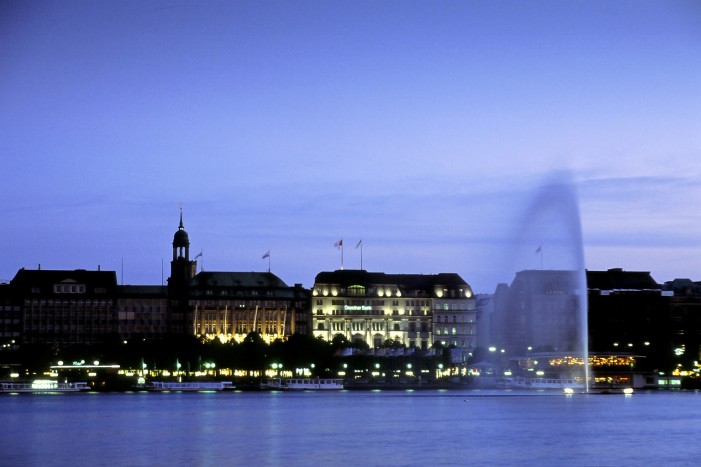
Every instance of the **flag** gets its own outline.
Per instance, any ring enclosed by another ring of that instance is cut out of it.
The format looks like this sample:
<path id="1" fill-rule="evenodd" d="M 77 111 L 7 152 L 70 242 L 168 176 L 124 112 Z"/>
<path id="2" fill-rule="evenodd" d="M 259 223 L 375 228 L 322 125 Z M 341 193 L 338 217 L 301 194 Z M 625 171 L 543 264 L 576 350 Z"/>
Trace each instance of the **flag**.
<path id="1" fill-rule="evenodd" d="M 358 243 L 357 243 L 355 248 L 357 249 L 358 248 L 362 245 L 362 238 L 359 242 L 358 240 Z"/>
<path id="2" fill-rule="evenodd" d="M 203 252 L 202 251 L 194 257 L 194 261 L 195 260 L 203 255 Z"/>
<path id="3" fill-rule="evenodd" d="M 334 244 L 335 247 L 340 249 L 341 247 L 342 249 L 343 243 L 343 239 L 342 239 L 338 241 Z"/>
<path id="4" fill-rule="evenodd" d="M 265 259 L 270 257 L 270 250 L 268 250 L 262 257 L 262 259 Z"/>
<path id="5" fill-rule="evenodd" d="M 538 246 L 538 247 L 535 252 L 536 254 L 541 252 L 542 248 L 542 246 Z"/>

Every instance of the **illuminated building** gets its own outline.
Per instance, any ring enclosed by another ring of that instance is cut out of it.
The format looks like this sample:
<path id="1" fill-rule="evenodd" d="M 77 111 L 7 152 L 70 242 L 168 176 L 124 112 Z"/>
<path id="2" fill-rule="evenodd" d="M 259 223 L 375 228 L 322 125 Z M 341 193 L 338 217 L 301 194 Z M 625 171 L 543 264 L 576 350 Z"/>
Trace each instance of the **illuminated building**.
<path id="1" fill-rule="evenodd" d="M 184 229 L 181 212 L 179 227 L 173 238 L 173 259 L 171 263 L 171 276 L 168 281 L 169 317 L 169 333 L 174 334 L 188 334 L 210 339 L 242 341 L 249 332 L 258 332 L 263 340 L 268 343 L 295 333 L 305 334 L 309 327 L 309 292 L 297 284 L 291 288 L 271 272 L 196 272 L 197 262 L 190 259 L 189 236 Z"/>
<path id="2" fill-rule="evenodd" d="M 389 274 L 359 270 L 337 270 L 332 272 L 321 272 L 316 277 L 312 292 L 313 335 L 329 341 L 340 335 L 350 341 L 362 341 L 375 348 L 397 344 L 411 348 L 427 349 L 437 341 L 469 352 L 475 345 L 476 333 L 474 297 L 471 288 L 458 274 L 446 273 L 431 275 L 407 274 Z"/>
<path id="3" fill-rule="evenodd" d="M 189 288 L 189 307 L 192 318 L 192 333 L 198 337 L 217 338 L 223 341 L 234 340 L 240 342 L 251 332 L 258 332 L 263 340 L 268 343 L 295 333 L 305 333 L 308 327 L 308 293 L 299 283 L 291 288 L 275 275 L 269 272 L 201 272 L 194 277 Z"/>

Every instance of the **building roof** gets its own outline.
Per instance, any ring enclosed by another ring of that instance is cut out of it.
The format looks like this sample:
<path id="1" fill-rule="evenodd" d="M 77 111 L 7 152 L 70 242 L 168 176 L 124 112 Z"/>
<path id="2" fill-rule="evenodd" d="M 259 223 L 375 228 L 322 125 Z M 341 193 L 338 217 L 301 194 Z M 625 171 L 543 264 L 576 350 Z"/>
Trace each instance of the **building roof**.
<path id="1" fill-rule="evenodd" d="M 602 290 L 660 290 L 661 286 L 651 277 L 650 272 L 634 271 L 625 271 L 619 268 L 602 271 L 586 271 L 588 288 Z"/>
<path id="2" fill-rule="evenodd" d="M 56 284 L 73 282 L 86 285 L 87 288 L 86 293 L 94 293 L 94 288 L 102 288 L 111 293 L 117 286 L 117 279 L 115 271 L 94 271 L 81 269 L 73 270 L 28 270 L 23 268 L 19 270 L 11 282 L 11 287 L 16 291 L 24 294 L 36 291 L 33 289 L 38 289 L 41 294 L 53 293 L 53 286 Z"/>
<path id="3" fill-rule="evenodd" d="M 417 274 L 389 274 L 378 272 L 370 272 L 363 270 L 351 270 L 346 269 L 319 273 L 315 279 L 315 284 L 334 284 L 344 287 L 355 285 L 369 286 L 376 285 L 396 285 L 408 289 L 424 289 L 429 290 L 439 286 L 447 288 L 465 287 L 469 288 L 469 284 L 465 281 L 456 273 L 442 273 L 429 275 Z"/>
<path id="4" fill-rule="evenodd" d="M 578 272 L 574 270 L 524 270 L 516 273 L 515 277 L 511 284 L 510 289 L 537 294 L 549 294 L 572 293 L 580 289 L 585 289 L 585 287 L 579 285 L 580 277 Z"/>
<path id="5" fill-rule="evenodd" d="M 269 272 L 200 272 L 192 279 L 191 286 L 203 288 L 210 287 L 214 287 L 233 288 L 237 287 L 256 288 L 288 288 L 287 284 L 274 274 Z"/>

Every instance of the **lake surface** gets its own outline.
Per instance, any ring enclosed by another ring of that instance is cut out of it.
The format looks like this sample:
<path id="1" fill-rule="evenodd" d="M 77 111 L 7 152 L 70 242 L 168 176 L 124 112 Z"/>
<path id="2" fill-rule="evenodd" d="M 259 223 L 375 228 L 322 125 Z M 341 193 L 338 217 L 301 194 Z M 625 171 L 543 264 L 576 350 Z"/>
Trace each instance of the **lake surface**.
<path id="1" fill-rule="evenodd" d="M 655 392 L 624 395 L 585 395 L 565 396 L 554 392 L 454 391 L 344 391 L 340 392 L 98 393 L 39 395 L 0 394 L 0 465 L 34 466 L 57 465 L 287 465 L 442 466 L 465 465 L 559 465 L 580 466 L 627 465 L 698 465 L 701 452 L 701 392 Z"/>

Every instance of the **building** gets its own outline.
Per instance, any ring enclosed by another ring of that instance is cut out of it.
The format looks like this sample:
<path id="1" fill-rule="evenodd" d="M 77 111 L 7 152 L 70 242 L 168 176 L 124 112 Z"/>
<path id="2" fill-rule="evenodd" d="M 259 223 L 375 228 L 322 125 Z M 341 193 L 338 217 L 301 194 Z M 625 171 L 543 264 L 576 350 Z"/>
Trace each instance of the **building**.
<path id="1" fill-rule="evenodd" d="M 673 334 L 670 317 L 670 297 L 673 293 L 663 291 L 661 286 L 652 278 L 649 272 L 635 271 L 625 271 L 619 268 L 614 268 L 606 271 L 587 271 L 588 305 L 589 349 L 591 353 L 613 353 L 628 352 L 639 356 L 637 365 L 639 370 L 670 370 L 674 365 L 674 342 L 677 337 Z M 676 345 L 683 345 L 681 341 Z"/>
<path id="2" fill-rule="evenodd" d="M 21 338 L 21 330 L 22 330 L 20 301 L 15 299 L 9 283 L 0 283 L 0 349 L 8 349 L 13 347 L 19 343 Z"/>
<path id="3" fill-rule="evenodd" d="M 298 284 L 291 288 L 275 275 L 269 272 L 201 272 L 192 279 L 189 287 L 188 308 L 188 316 L 192 316 L 190 332 L 196 336 L 211 339 L 217 338 L 224 342 L 232 340 L 240 342 L 251 332 L 258 332 L 265 342 L 269 343 L 276 339 L 281 339 L 296 333 L 305 334 L 309 331 L 309 292 Z"/>
<path id="4" fill-rule="evenodd" d="M 190 259 L 190 245 L 189 236 L 184 228 L 181 211 L 179 226 L 173 237 L 173 256 L 167 289 L 168 305 L 168 333 L 176 335 L 187 334 L 209 339 L 218 339 L 224 342 L 233 340 L 241 343 L 249 332 L 258 332 L 264 341 L 269 343 L 278 338 L 284 338 L 295 333 L 303 334 L 309 332 L 309 294 L 300 284 L 290 287 L 274 274 L 270 272 L 196 272 L 197 262 Z"/>
<path id="5" fill-rule="evenodd" d="M 329 342 L 339 335 L 350 341 L 362 341 L 371 347 L 398 345 L 414 348 L 428 349 L 436 342 L 461 349 L 467 353 L 474 349 L 476 342 L 475 306 L 472 289 L 458 274 L 446 273 L 431 275 L 407 274 L 389 274 L 359 270 L 338 270 L 331 272 L 321 272 L 316 277 L 312 292 L 313 335 Z"/>
<path id="6" fill-rule="evenodd" d="M 686 376 L 690 369 L 698 373 L 701 368 L 701 317 L 701 282 L 693 282 L 688 279 L 675 279 L 664 284 L 663 289 L 670 297 L 669 329 L 671 337 L 667 351 L 671 350 L 675 357 L 672 357 L 675 370 L 680 372 L 680 376 Z"/>
<path id="7" fill-rule="evenodd" d="M 43 343 L 58 347 L 103 342 L 116 337 L 116 301 L 118 290 L 115 271 L 61 270 L 32 270 L 20 269 L 10 284 L 11 303 L 10 308 L 15 311 L 18 306 L 21 319 L 21 343 Z"/>
<path id="8" fill-rule="evenodd" d="M 292 288 L 270 272 L 197 272 L 197 261 L 190 258 L 190 239 L 184 227 L 181 211 L 179 225 L 173 237 L 171 271 L 167 286 L 145 285 L 118 285 L 115 271 L 59 270 L 20 270 L 10 284 L 0 284 L 0 337 L 3 345 L 42 343 L 56 347 L 107 342 L 111 340 L 158 339 L 168 336 L 193 335 L 204 338 L 242 341 L 248 333 L 256 330 L 267 343 L 296 333 L 307 334 L 310 330 L 310 291 L 296 283 Z"/>
<path id="9" fill-rule="evenodd" d="M 138 339 L 156 339 L 165 337 L 168 332 L 168 322 L 169 314 L 167 288 L 163 286 L 137 285 L 123 285 L 118 288 L 117 309 L 118 313 L 117 320 L 117 333 L 122 340 Z"/>
<path id="10" fill-rule="evenodd" d="M 495 292 L 491 328 L 492 333 L 490 346 L 505 350 L 509 354 L 513 356 L 523 355 L 530 351 L 545 352 L 565 352 L 580 351 L 584 348 L 586 317 L 583 300 L 585 292 L 584 278 L 576 271 L 562 270 L 525 270 L 517 273 L 511 285 L 499 284 Z"/>

